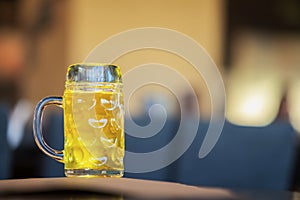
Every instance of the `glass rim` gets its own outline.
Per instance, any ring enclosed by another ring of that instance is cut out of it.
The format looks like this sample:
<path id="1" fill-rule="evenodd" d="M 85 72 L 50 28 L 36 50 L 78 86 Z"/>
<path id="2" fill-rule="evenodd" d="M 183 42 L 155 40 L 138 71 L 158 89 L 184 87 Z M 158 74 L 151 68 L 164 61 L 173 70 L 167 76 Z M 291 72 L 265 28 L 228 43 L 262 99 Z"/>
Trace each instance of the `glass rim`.
<path id="1" fill-rule="evenodd" d="M 75 82 L 96 83 L 122 83 L 122 78 L 121 71 L 119 66 L 113 64 L 99 63 L 76 63 L 68 66 L 66 77 L 66 82 L 69 83 Z"/>

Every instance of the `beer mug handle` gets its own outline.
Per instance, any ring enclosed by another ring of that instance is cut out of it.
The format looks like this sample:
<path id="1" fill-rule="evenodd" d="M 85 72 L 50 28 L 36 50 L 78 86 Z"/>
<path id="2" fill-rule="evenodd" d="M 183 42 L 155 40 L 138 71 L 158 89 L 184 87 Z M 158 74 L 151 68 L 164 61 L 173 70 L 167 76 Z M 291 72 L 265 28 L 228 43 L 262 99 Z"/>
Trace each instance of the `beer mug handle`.
<path id="1" fill-rule="evenodd" d="M 38 103 L 35 109 L 34 115 L 33 126 L 34 139 L 38 147 L 47 155 L 56 160 L 60 162 L 63 162 L 63 151 L 61 150 L 56 150 L 50 147 L 45 141 L 42 132 L 42 122 L 43 112 L 46 106 L 53 104 L 54 105 L 62 107 L 62 97 L 57 97 L 51 96 L 43 99 Z"/>

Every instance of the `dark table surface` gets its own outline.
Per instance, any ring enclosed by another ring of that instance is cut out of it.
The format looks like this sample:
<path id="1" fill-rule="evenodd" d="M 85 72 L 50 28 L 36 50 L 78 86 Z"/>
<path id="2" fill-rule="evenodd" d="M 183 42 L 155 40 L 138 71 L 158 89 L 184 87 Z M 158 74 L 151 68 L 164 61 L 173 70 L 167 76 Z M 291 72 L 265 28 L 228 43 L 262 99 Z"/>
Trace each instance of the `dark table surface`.
<path id="1" fill-rule="evenodd" d="M 300 195 L 295 192 L 267 190 L 238 190 L 222 188 L 200 187 L 192 186 L 176 183 L 123 178 L 36 178 L 32 179 L 22 179 L 0 180 L 0 199 L 116 199 L 120 200 L 127 199 L 278 199 L 282 200 L 289 199 L 300 199 Z"/>

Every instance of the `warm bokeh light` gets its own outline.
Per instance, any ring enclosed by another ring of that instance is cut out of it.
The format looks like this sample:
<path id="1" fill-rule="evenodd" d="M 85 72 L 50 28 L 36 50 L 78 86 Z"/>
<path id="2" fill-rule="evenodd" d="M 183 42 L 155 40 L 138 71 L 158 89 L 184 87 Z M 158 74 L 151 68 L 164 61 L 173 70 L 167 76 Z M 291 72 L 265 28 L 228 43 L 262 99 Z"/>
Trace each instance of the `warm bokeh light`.
<path id="1" fill-rule="evenodd" d="M 252 118 L 255 117 L 259 116 L 261 111 L 263 110 L 264 106 L 267 102 L 264 94 L 255 94 L 255 92 L 254 91 L 251 97 L 251 93 L 248 98 L 247 95 L 244 102 L 242 102 L 241 114 L 242 113 L 246 115 L 247 115 Z"/>
<path id="2" fill-rule="evenodd" d="M 255 126 L 265 126 L 272 122 L 276 118 L 280 104 L 281 94 L 282 93 L 281 88 L 280 80 L 276 80 L 276 76 L 270 72 L 266 73 L 263 77 L 255 76 L 246 73 L 240 72 L 238 76 L 234 75 L 230 78 L 232 78 L 228 86 L 227 105 L 227 112 L 226 110 L 227 119 L 231 122 L 238 125 Z"/>
<path id="3" fill-rule="evenodd" d="M 299 94 L 300 88 L 300 80 L 296 80 L 298 81 L 294 81 L 289 90 L 287 100 L 289 104 L 288 107 L 290 122 L 291 122 L 293 127 L 299 132 L 300 132 L 300 92 Z"/>

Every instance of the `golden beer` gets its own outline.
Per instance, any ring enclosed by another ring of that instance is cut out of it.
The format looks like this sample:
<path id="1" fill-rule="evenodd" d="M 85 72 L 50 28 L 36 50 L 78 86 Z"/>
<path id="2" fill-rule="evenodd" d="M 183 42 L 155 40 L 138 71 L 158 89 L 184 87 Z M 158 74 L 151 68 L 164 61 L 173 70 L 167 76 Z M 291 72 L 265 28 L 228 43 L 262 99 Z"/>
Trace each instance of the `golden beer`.
<path id="1" fill-rule="evenodd" d="M 89 169 L 105 171 L 105 173 L 118 176 L 120 171 L 123 171 L 124 143 L 123 97 L 121 93 L 110 89 L 112 91 L 106 91 L 99 87 L 92 91 L 80 91 L 66 90 L 64 94 L 64 119 L 65 137 L 64 160 L 66 170 L 69 174 L 76 170 L 76 174 L 80 173 L 80 169 Z"/>

